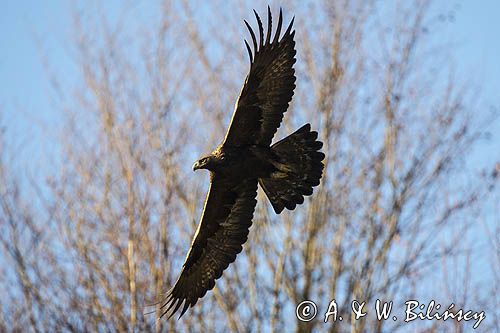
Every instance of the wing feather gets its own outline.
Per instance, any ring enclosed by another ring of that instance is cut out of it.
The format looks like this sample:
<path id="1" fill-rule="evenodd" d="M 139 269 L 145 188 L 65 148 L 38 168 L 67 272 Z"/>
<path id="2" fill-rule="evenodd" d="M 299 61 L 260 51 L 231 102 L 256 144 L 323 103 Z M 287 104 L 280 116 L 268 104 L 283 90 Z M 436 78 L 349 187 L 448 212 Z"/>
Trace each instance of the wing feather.
<path id="1" fill-rule="evenodd" d="M 266 40 L 265 45 L 269 44 L 271 35 L 272 27 L 272 17 L 269 5 L 267 8 L 268 10 L 268 26 Z"/>
<path id="2" fill-rule="evenodd" d="M 246 40 L 244 41 L 248 52 L 250 61 L 252 62 L 253 61 L 253 57 L 251 49 L 247 41 Z"/>
<path id="3" fill-rule="evenodd" d="M 255 34 L 252 29 L 251 27 L 245 19 L 244 22 L 246 26 L 249 31 L 252 38 L 254 50 L 255 53 L 257 50 L 257 43 Z"/>
<path id="4" fill-rule="evenodd" d="M 215 280 L 221 277 L 222 273 L 236 258 L 237 254 L 241 252 L 242 246 L 246 241 L 251 224 L 256 203 L 257 179 L 251 179 L 241 180 L 236 184 L 231 180 L 216 175 L 213 179 L 206 199 L 201 221 L 196 232 L 189 252 L 186 259 L 181 273 L 173 288 L 169 291 L 161 303 L 162 316 L 170 312 L 169 318 L 176 313 L 180 306 L 184 303 L 180 316 L 184 314 L 188 308 L 194 306 L 199 298 L 203 297 L 207 291 L 212 289 L 215 284 Z"/>
<path id="5" fill-rule="evenodd" d="M 281 8 L 275 34 L 271 43 L 272 31 L 272 19 L 271 12 L 268 6 L 268 18 L 267 33 L 265 43 L 262 21 L 255 11 L 259 32 L 259 44 L 257 48 L 257 39 L 249 24 L 245 22 L 252 38 L 254 49 L 249 73 L 247 76 L 236 105 L 230 125 L 223 144 L 238 146 L 252 144 L 265 145 L 269 146 L 275 133 L 280 125 L 294 92 L 296 76 L 293 67 L 296 60 L 295 53 L 294 31 L 292 31 L 293 19 L 280 40 L 283 17 Z"/>
<path id="6" fill-rule="evenodd" d="M 258 24 L 260 40 L 259 41 L 259 47 L 262 48 L 263 44 L 263 25 L 261 20 L 259 16 L 255 10 L 253 10 L 256 17 L 256 19 Z"/>
<path id="7" fill-rule="evenodd" d="M 282 22 L 282 9 L 280 8 L 279 18 L 278 20 L 278 24 L 274 39 L 273 40 L 273 45 L 276 45 L 278 42 L 279 37 L 281 32 Z"/>

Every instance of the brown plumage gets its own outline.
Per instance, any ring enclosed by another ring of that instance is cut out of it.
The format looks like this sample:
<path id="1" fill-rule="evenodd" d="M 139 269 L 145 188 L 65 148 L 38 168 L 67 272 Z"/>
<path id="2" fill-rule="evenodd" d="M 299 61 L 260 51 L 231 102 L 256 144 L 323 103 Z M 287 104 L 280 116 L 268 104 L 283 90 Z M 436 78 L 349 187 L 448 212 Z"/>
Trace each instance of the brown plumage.
<path id="1" fill-rule="evenodd" d="M 261 20 L 254 10 L 260 32 L 258 40 L 249 24 L 245 21 L 252 38 L 253 50 L 245 40 L 251 63 L 250 69 L 241 92 L 225 139 L 211 154 L 198 160 L 193 166 L 194 170 L 209 169 L 211 182 L 201 219 L 180 275 L 174 286 L 161 302 L 162 316 L 170 312 L 169 318 L 182 306 L 180 317 L 212 288 L 230 263 L 234 262 L 247 239 L 256 203 L 257 184 L 261 185 L 278 215 L 284 208 L 292 210 L 304 201 L 303 196 L 312 195 L 313 187 L 318 185 L 322 174 L 324 153 L 319 152 L 323 144 L 316 140 L 318 135 L 306 124 L 289 136 L 271 146 L 271 141 L 279 126 L 291 100 L 295 86 L 295 49 L 293 19 L 281 38 L 282 14 L 280 10 L 276 33 L 271 41 L 272 16 L 268 6 L 268 23 L 266 40 Z"/>

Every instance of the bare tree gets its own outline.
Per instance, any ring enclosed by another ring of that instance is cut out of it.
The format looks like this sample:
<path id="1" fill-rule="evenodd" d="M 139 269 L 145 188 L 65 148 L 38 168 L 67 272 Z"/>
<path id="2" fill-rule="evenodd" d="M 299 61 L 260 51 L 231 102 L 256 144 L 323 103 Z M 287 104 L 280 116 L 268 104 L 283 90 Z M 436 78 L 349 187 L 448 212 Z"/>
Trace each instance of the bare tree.
<path id="1" fill-rule="evenodd" d="M 180 320 L 158 320 L 159 308 L 151 307 L 153 314 L 145 315 L 145 308 L 175 281 L 200 216 L 208 178 L 191 174 L 191 164 L 201 153 L 216 145 L 223 136 L 248 65 L 243 46 L 243 18 L 251 17 L 250 3 L 212 2 L 195 5 L 186 1 L 165 1 L 157 6 L 157 14 L 128 26 L 138 12 L 132 6 L 113 18 L 100 7 L 75 11 L 72 53 L 80 71 L 78 87 L 65 87 L 57 76 L 50 78 L 59 94 L 59 121 L 65 126 L 58 139 L 57 168 L 47 181 L 24 184 L 10 167 L 11 160 L 0 159 L 0 214 L 2 259 L 0 288 L 9 296 L 1 302 L 0 330 L 19 331 L 29 327 L 31 331 L 286 331 L 373 332 L 417 330 L 468 330 L 472 323 L 380 321 L 371 313 L 359 321 L 351 318 L 351 301 L 355 299 L 373 306 L 376 299 L 392 302 L 400 310 L 406 299 L 438 298 L 442 301 L 495 313 L 496 320 L 481 325 L 498 328 L 497 304 L 472 289 L 476 277 L 470 261 L 489 250 L 474 246 L 475 226 L 482 225 L 498 255 L 498 232 L 492 229 L 485 203 L 498 197 L 498 161 L 485 166 L 484 173 L 470 167 L 467 156 L 481 141 L 496 115 L 481 110 L 477 95 L 463 78 L 456 77 L 449 61 L 450 49 L 436 37 L 446 25 L 431 1 L 400 2 L 340 1 L 292 2 L 283 5 L 285 17 L 296 16 L 297 64 L 297 89 L 282 130 L 289 132 L 308 119 L 318 128 L 327 158 L 322 184 L 304 205 L 276 217 L 261 191 L 250 237 L 241 255 L 205 297 Z M 306 323 L 296 319 L 295 308 L 302 300 L 315 300 L 319 310 L 317 318 Z M 323 323 L 328 304 L 335 298 L 344 321 Z M 492 294 L 498 289 L 498 260 L 492 258 L 493 274 Z M 432 283 L 437 279 L 471 287 L 455 292 L 449 283 Z M 0 158 L 7 154 L 0 143 Z M 266 5 L 252 3 L 258 10 Z"/>

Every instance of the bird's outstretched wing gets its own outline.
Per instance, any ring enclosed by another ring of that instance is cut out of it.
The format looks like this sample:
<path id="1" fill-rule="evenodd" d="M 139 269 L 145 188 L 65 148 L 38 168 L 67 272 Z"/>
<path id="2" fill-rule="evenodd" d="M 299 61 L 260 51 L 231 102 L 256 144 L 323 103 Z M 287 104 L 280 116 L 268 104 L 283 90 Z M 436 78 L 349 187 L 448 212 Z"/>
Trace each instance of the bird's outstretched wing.
<path id="1" fill-rule="evenodd" d="M 215 175 L 212 180 L 206 199 L 201 221 L 196 232 L 189 252 L 178 280 L 162 301 L 162 316 L 171 311 L 169 318 L 184 304 L 180 316 L 182 316 L 188 308 L 194 306 L 198 299 L 204 296 L 206 292 L 214 287 L 216 279 L 220 278 L 223 272 L 242 250 L 242 245 L 246 242 L 256 203 L 257 179 L 249 179 L 241 180 L 236 184 L 231 180 Z"/>
<path id="2" fill-rule="evenodd" d="M 272 27 L 272 16 L 268 6 L 268 20 L 267 35 L 264 42 L 264 32 L 261 19 L 254 10 L 259 29 L 259 43 L 249 24 L 245 21 L 253 41 L 253 52 L 245 39 L 245 42 L 251 62 L 250 70 L 235 107 L 231 123 L 225 138 L 224 144 L 236 146 L 250 144 L 256 144 L 269 146 L 273 137 L 281 123 L 284 113 L 287 109 L 294 92 L 296 76 L 293 67 L 296 52 L 294 38 L 295 31 L 292 32 L 293 18 L 281 39 L 279 39 L 282 25 L 282 13 L 280 8 L 277 31 L 271 41 Z"/>

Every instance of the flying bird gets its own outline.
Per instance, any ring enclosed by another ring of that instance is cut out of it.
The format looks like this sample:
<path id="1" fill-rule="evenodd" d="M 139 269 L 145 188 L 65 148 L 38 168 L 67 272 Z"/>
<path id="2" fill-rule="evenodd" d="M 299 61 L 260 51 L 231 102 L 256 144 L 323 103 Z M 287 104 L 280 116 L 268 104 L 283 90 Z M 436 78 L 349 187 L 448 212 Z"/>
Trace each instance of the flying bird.
<path id="1" fill-rule="evenodd" d="M 193 170 L 206 169 L 210 171 L 210 186 L 205 202 L 202 216 L 180 275 L 175 284 L 161 301 L 162 317 L 170 311 L 169 319 L 183 305 L 179 318 L 215 285 L 215 280 L 220 278 L 223 272 L 236 258 L 247 238 L 255 207 L 258 183 L 262 187 L 276 213 L 281 213 L 285 208 L 291 210 L 304 202 L 304 197 L 313 194 L 313 187 L 319 185 L 322 174 L 324 154 L 320 150 L 323 144 L 317 140 L 318 134 L 307 124 L 285 138 L 271 145 L 272 140 L 282 120 L 294 93 L 296 77 L 294 67 L 296 53 L 292 20 L 280 39 L 283 18 L 281 8 L 275 34 L 271 40 L 272 20 L 271 12 L 268 6 L 268 16 L 266 38 L 260 16 L 254 11 L 258 26 L 258 39 L 248 22 L 244 21 L 252 39 L 253 51 L 245 39 L 245 43 L 250 59 L 250 69 L 235 107 L 230 125 L 223 142 L 213 152 L 194 163 Z"/>

